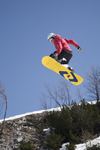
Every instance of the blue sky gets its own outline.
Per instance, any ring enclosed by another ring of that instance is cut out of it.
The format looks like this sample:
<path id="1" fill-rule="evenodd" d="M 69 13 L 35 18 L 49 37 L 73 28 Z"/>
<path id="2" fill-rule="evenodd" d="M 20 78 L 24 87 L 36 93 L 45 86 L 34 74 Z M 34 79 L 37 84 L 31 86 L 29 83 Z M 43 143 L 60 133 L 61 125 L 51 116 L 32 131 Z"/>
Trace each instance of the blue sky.
<path id="1" fill-rule="evenodd" d="M 45 91 L 44 84 L 49 84 L 53 83 L 57 84 L 62 77 L 48 69 L 43 66 L 41 62 L 42 57 L 51 54 L 55 49 L 53 44 L 48 42 L 47 39 L 48 34 L 52 32 L 56 34 L 60 34 L 63 38 L 72 39 L 76 41 L 84 49 L 79 52 L 74 46 L 70 45 L 73 51 L 73 57 L 69 63 L 75 70 L 75 72 L 84 78 L 84 83 L 86 82 L 85 77 L 86 71 L 88 71 L 91 65 L 95 66 L 100 64 L 100 45 L 99 47 L 100 41 L 100 0 L 52 0 L 48 1 L 48 0 L 0 0 L 0 80 L 5 89 L 7 96 L 8 100 L 8 104 L 7 117 L 9 117 L 33 111 L 40 110 L 41 106 L 40 101 L 41 91 Z M 83 94 L 84 92 L 82 84 L 78 86 L 71 85 L 72 98 L 75 100 L 76 98 L 76 92 L 77 88 L 82 89 Z M 2 118 L 1 114 L 0 118 Z"/>

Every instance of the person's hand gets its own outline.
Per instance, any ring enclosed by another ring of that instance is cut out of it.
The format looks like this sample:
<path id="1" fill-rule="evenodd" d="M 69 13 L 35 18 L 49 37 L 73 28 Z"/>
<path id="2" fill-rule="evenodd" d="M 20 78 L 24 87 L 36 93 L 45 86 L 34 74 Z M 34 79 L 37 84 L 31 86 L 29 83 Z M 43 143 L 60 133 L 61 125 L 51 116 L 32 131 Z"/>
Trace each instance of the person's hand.
<path id="1" fill-rule="evenodd" d="M 56 53 L 55 52 L 52 56 L 53 59 L 58 60 L 58 54 Z"/>
<path id="2" fill-rule="evenodd" d="M 82 49 L 82 47 L 78 46 L 77 50 L 78 49 L 80 52 Z"/>

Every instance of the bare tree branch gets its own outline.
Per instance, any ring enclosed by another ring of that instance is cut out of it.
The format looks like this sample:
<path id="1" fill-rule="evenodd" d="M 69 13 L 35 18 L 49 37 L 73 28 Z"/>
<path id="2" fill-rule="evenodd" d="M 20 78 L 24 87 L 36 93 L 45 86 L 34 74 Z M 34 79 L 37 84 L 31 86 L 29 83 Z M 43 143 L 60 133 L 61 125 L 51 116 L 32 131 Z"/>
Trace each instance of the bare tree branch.
<path id="1" fill-rule="evenodd" d="M 60 100 L 61 100 L 63 105 L 70 105 L 71 103 L 70 89 L 70 87 L 67 81 L 66 83 L 64 80 L 62 80 L 58 83 L 60 84 L 58 88 L 59 92 L 59 95 L 58 96 Z"/>
<path id="2" fill-rule="evenodd" d="M 44 108 L 46 111 L 48 109 L 46 100 L 45 95 L 42 91 L 41 94 L 40 100 L 42 108 Z"/>
<path id="3" fill-rule="evenodd" d="M 49 101 L 51 105 L 53 100 L 54 101 L 56 106 L 55 107 L 59 106 L 60 107 L 63 105 L 70 105 L 71 103 L 71 98 L 70 94 L 69 90 L 70 92 L 69 88 L 69 84 L 66 82 L 62 80 L 59 82 L 59 86 L 57 86 L 53 84 L 52 83 L 52 88 L 50 88 L 50 86 L 46 84 L 45 86 L 46 92 L 47 94 L 42 93 L 40 101 L 41 100 L 42 102 L 41 103 L 44 108 L 47 108 L 47 101 Z"/>
<path id="4" fill-rule="evenodd" d="M 79 88 L 77 90 L 77 95 L 80 101 L 81 102 L 83 98 Z"/>
<path id="5" fill-rule="evenodd" d="M 1 132 L 0 130 L 0 134 L 1 136 L 4 128 L 5 122 L 5 121 L 7 110 L 7 97 L 4 89 L 0 81 L 0 111 L 2 114 L 2 110 L 4 106 L 5 105 L 6 105 L 4 115 L 4 119 L 2 123 Z"/>
<path id="6" fill-rule="evenodd" d="M 100 76 L 99 67 L 98 66 L 96 67 L 92 66 L 91 68 L 91 72 L 87 73 L 86 74 L 87 84 L 84 85 L 87 90 L 91 95 L 90 96 L 94 98 L 96 98 L 97 102 L 100 100 Z"/>
<path id="7" fill-rule="evenodd" d="M 60 103 L 58 101 L 58 94 L 57 90 L 53 84 L 53 86 L 52 91 L 49 86 L 45 85 L 46 88 L 48 92 L 50 99 L 50 100 L 54 100 L 56 104 L 60 107 L 61 107 Z M 54 88 L 54 89 L 53 90 L 53 88 Z"/>

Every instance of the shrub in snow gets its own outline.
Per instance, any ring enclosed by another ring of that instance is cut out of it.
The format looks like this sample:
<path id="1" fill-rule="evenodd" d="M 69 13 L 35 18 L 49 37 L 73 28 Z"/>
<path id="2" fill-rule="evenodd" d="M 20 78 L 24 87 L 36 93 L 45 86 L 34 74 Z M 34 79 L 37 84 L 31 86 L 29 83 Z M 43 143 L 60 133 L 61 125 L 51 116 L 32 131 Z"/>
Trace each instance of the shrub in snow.
<path id="1" fill-rule="evenodd" d="M 59 150 L 59 149 L 61 146 L 64 139 L 64 138 L 60 136 L 53 131 L 52 130 L 51 134 L 46 137 L 47 136 L 42 136 L 41 141 L 42 139 L 42 144 L 44 148 L 47 148 L 55 150 Z"/>
<path id="2" fill-rule="evenodd" d="M 35 148 L 30 144 L 32 143 L 24 142 L 19 146 L 19 149 L 22 150 L 33 150 Z"/>
<path id="3" fill-rule="evenodd" d="M 86 101 L 83 100 L 81 105 L 78 105 L 75 103 L 74 102 L 71 108 L 67 106 L 63 106 L 61 110 L 62 111 L 57 112 L 53 111 L 54 112 L 50 112 L 49 116 L 46 119 L 48 126 L 50 129 L 54 128 L 55 133 L 59 136 L 64 137 L 63 143 L 70 142 L 72 144 L 78 144 L 84 142 L 85 142 L 90 139 L 93 139 L 96 134 L 100 133 L 100 108 L 97 107 L 97 105 L 91 105 L 84 102 Z"/>
<path id="4" fill-rule="evenodd" d="M 76 146 L 73 144 L 68 144 L 70 145 L 66 145 L 66 148 L 69 150 L 75 150 Z"/>

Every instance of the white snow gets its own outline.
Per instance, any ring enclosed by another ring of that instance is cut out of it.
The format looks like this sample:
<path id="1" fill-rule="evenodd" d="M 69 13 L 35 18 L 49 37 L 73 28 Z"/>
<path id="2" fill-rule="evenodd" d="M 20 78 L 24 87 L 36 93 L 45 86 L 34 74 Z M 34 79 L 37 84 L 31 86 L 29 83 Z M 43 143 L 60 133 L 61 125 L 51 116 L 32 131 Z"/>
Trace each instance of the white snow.
<path id="1" fill-rule="evenodd" d="M 68 150 L 66 149 L 66 145 L 67 145 L 71 144 L 68 142 L 69 143 L 65 143 L 61 146 L 63 147 L 59 149 L 61 150 Z"/>
<path id="2" fill-rule="evenodd" d="M 6 120 L 4 121 L 17 119 L 19 118 L 30 115 L 34 114 L 38 114 L 39 112 L 39 114 L 45 112 L 46 111 L 50 112 L 48 111 L 54 111 L 52 110 L 57 111 L 61 111 L 61 108 L 59 107 L 50 109 L 46 110 L 43 110 L 31 112 L 19 115 L 18 115 L 4 119 Z M 1 122 L 4 120 L 2 119 L 0 121 Z"/>
<path id="3" fill-rule="evenodd" d="M 46 111 L 50 112 L 48 111 L 54 111 L 52 110 L 57 111 L 61 111 L 61 108 L 59 107 L 50 109 L 46 110 L 43 110 L 31 112 L 19 115 L 17 115 L 13 117 L 6 118 L 5 121 L 10 120 L 12 120 L 27 116 L 28 115 L 37 114 L 40 113 L 38 114 L 45 112 Z M 75 150 L 87 150 L 86 146 L 87 147 L 88 146 L 92 146 L 98 144 L 100 145 L 100 135 L 99 137 L 93 140 L 90 140 L 85 143 L 81 144 L 74 145 L 76 146 Z M 70 144 L 69 143 L 65 143 L 61 146 L 63 147 L 59 149 L 62 150 L 68 150 L 66 149 L 66 145 Z M 50 132 L 50 131 L 49 127 L 48 129 L 45 129 L 42 131 L 46 132 Z M 96 101 L 91 101 L 93 102 L 87 102 L 90 104 L 96 104 Z M 2 123 L 3 119 L 1 121 L 0 119 L 0 123 Z"/>
<path id="4" fill-rule="evenodd" d="M 86 141 L 88 142 L 86 143 L 76 145 L 77 148 L 74 150 L 87 150 L 86 146 L 87 147 L 88 146 L 89 147 L 93 147 L 91 146 L 99 144 L 100 146 L 100 135 L 99 137 L 93 140 Z"/>
<path id="5" fill-rule="evenodd" d="M 19 115 L 18 115 L 4 119 L 7 120 L 5 121 L 10 120 L 17 119 L 25 116 L 35 114 L 42 113 L 46 111 L 49 111 L 47 112 L 55 110 L 53 111 L 61 111 L 61 108 L 59 107 L 56 108 L 49 109 L 47 110 L 43 110 L 31 112 Z M 96 104 L 96 101 L 91 101 L 93 102 L 87 102 L 90 104 Z M 2 119 L 0 121 L 1 122 L 4 120 Z M 79 106 L 81 104 L 80 102 Z"/>
<path id="6" fill-rule="evenodd" d="M 81 144 L 74 145 L 76 146 L 75 150 L 87 150 L 87 147 L 92 147 L 94 145 L 98 145 L 96 144 L 100 145 L 100 135 L 99 137 L 93 140 L 90 140 L 85 143 Z M 62 150 L 67 150 L 66 147 L 66 145 L 69 145 L 69 143 L 65 143 L 61 146 L 63 147 L 59 149 Z"/>
<path id="7" fill-rule="evenodd" d="M 45 129 L 42 131 L 46 132 L 50 132 L 51 131 L 49 127 L 48 129 Z"/>

